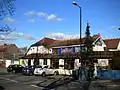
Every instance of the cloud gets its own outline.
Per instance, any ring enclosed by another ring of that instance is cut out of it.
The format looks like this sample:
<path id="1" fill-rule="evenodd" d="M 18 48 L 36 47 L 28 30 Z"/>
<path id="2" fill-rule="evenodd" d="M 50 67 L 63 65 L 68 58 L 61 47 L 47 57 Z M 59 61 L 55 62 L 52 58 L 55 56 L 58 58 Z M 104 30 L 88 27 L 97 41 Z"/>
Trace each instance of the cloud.
<path id="1" fill-rule="evenodd" d="M 46 19 L 46 20 L 53 21 L 51 20 L 62 21 L 63 19 L 56 16 L 58 15 L 52 14 L 48 14 L 44 12 L 38 12 L 37 15 L 42 17 Z"/>
<path id="2" fill-rule="evenodd" d="M 37 40 L 35 38 L 29 35 L 24 35 L 26 34 L 23 35 L 25 39 L 32 40 Z"/>
<path id="3" fill-rule="evenodd" d="M 47 17 L 48 16 L 47 13 L 41 12 L 37 12 L 37 15 L 40 16 Z"/>
<path id="4" fill-rule="evenodd" d="M 8 34 L 0 34 L 0 40 L 12 40 L 23 39 L 32 40 L 36 40 L 36 39 L 29 35 L 23 34 L 25 33 L 18 32 L 14 32 L 16 31 L 12 32 Z"/>
<path id="5" fill-rule="evenodd" d="M 111 28 L 118 28 L 118 26 L 111 26 Z"/>
<path id="6" fill-rule="evenodd" d="M 55 15 L 53 14 L 49 14 L 51 15 L 48 15 L 47 20 L 54 20 L 61 21 L 62 19 L 63 18 L 59 18 Z"/>
<path id="7" fill-rule="evenodd" d="M 35 19 L 29 19 L 28 21 L 32 23 L 36 22 L 35 21 Z"/>
<path id="8" fill-rule="evenodd" d="M 8 17 L 7 17 L 2 20 L 7 23 L 12 23 L 16 21 L 15 19 Z"/>
<path id="9" fill-rule="evenodd" d="M 44 12 L 40 12 L 30 11 L 28 12 L 26 12 L 25 15 L 30 16 L 37 15 L 35 16 L 41 17 L 49 21 L 54 21 L 52 20 L 57 21 L 62 21 L 64 19 L 62 18 L 61 18 L 54 14 L 49 14 Z"/>
<path id="10" fill-rule="evenodd" d="M 49 32 L 48 37 L 58 40 L 62 40 L 69 39 L 74 39 L 79 38 L 79 35 L 75 34 L 76 35 L 70 35 L 62 33 L 50 33 Z"/>
<path id="11" fill-rule="evenodd" d="M 35 15 L 37 13 L 34 11 L 29 11 L 24 14 L 27 16 Z"/>

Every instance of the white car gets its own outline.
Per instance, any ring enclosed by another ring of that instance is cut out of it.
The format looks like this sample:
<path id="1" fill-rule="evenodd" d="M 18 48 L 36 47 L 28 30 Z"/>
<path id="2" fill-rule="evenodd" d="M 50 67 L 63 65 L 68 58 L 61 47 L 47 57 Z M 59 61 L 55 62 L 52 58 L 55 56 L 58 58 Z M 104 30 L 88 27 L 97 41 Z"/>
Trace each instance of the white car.
<path id="1" fill-rule="evenodd" d="M 44 76 L 49 75 L 58 75 L 59 74 L 57 70 L 47 65 L 45 65 L 41 68 L 35 68 L 34 73 L 34 75 L 40 75 Z"/>

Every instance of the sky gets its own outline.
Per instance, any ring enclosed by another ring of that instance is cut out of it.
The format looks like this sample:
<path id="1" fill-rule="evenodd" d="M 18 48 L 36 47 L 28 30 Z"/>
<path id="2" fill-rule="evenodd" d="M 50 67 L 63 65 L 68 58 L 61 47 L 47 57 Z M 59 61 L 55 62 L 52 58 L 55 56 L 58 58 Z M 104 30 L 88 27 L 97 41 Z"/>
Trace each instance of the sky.
<path id="1" fill-rule="evenodd" d="M 76 6 L 72 4 L 73 0 L 16 0 L 14 3 L 15 10 L 14 15 L 11 16 L 9 15 L 3 18 L 3 20 L 0 20 L 0 27 L 7 25 L 15 31 L 8 35 L 10 36 L 3 36 L 2 34 L 2 38 L 11 38 L 13 39 L 6 41 L 10 43 L 14 43 L 19 47 L 29 46 L 32 44 L 45 37 L 48 37 L 58 39 L 66 39 L 79 37 L 79 27 L 80 21 L 79 17 L 80 13 L 79 11 L 80 9 Z M 91 35 L 97 34 L 100 33 L 101 37 L 104 38 L 120 38 L 120 30 L 118 30 L 118 27 L 120 27 L 120 0 L 74 0 L 78 3 L 77 4 L 81 7 L 82 21 L 82 36 L 85 36 L 86 24 L 88 22 L 89 22 Z"/>

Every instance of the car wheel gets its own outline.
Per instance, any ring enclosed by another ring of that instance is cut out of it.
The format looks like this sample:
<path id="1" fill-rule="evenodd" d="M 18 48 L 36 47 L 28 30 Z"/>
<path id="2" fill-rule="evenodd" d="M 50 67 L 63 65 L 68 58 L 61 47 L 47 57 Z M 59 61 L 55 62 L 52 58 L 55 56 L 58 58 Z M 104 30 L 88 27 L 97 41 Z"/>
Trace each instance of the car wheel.
<path id="1" fill-rule="evenodd" d="M 54 75 L 58 75 L 58 71 L 56 71 L 55 70 Z"/>
<path id="2" fill-rule="evenodd" d="M 28 74 L 31 76 L 34 74 L 32 72 Z"/>
<path id="3" fill-rule="evenodd" d="M 14 71 L 13 69 L 12 73 L 16 73 L 15 69 Z"/>
<path id="4" fill-rule="evenodd" d="M 44 73 L 43 71 L 42 76 L 45 77 L 46 75 L 45 71 Z"/>
<path id="5" fill-rule="evenodd" d="M 33 75 L 37 76 L 39 75 L 35 74 Z"/>

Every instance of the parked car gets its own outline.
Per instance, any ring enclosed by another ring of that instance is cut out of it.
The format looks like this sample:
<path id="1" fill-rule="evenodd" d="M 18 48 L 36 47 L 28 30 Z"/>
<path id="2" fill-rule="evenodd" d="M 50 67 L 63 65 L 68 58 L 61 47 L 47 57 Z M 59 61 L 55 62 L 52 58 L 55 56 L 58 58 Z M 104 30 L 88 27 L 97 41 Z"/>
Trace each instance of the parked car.
<path id="1" fill-rule="evenodd" d="M 13 65 L 9 65 L 7 68 L 7 72 L 18 73 L 22 73 L 22 71 L 24 67 L 21 65 L 15 64 Z"/>
<path id="2" fill-rule="evenodd" d="M 49 75 L 58 75 L 59 74 L 57 70 L 47 65 L 43 66 L 41 67 L 43 68 L 35 68 L 34 73 L 34 75 L 40 75 L 44 76 Z"/>
<path id="3" fill-rule="evenodd" d="M 23 74 L 26 75 L 33 75 L 34 73 L 34 71 L 35 67 L 37 68 L 38 67 L 42 67 L 38 65 L 39 66 L 25 66 L 27 67 L 23 68 Z"/>

